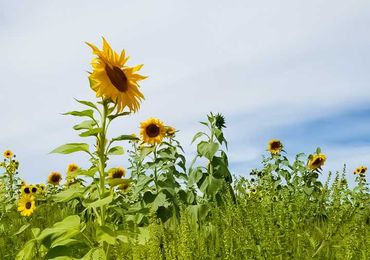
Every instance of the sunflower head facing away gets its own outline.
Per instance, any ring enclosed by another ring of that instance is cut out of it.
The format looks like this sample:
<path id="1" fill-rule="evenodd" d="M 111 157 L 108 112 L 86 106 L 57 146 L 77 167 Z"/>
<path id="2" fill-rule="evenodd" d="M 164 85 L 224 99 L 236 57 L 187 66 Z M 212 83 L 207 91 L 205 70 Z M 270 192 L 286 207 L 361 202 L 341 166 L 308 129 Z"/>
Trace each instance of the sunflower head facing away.
<path id="1" fill-rule="evenodd" d="M 126 62 L 130 58 L 126 55 L 124 50 L 119 54 L 114 51 L 103 37 L 103 47 L 101 51 L 95 46 L 89 43 L 86 43 L 92 48 L 93 52 L 97 57 L 93 59 L 91 63 L 94 71 L 89 76 L 91 87 L 96 93 L 97 97 L 101 97 L 104 99 L 111 99 L 117 106 L 118 113 L 120 112 L 126 107 L 131 111 L 136 112 L 140 107 L 140 102 L 144 99 L 144 95 L 140 92 L 138 82 L 146 78 L 146 77 L 136 73 L 142 68 L 143 64 L 132 67 L 126 66 Z"/>
<path id="2" fill-rule="evenodd" d="M 356 169 L 354 172 L 354 174 L 363 175 L 366 173 L 367 169 L 367 167 L 363 166 L 361 166 L 357 168 Z"/>
<path id="3" fill-rule="evenodd" d="M 319 168 L 321 168 L 321 166 L 323 166 L 326 160 L 326 156 L 325 155 L 320 153 L 321 154 L 316 154 L 312 155 L 308 162 L 308 166 L 311 170 L 315 170 Z"/>
<path id="4" fill-rule="evenodd" d="M 119 167 L 117 168 L 112 168 L 108 173 L 109 178 L 120 178 L 124 177 L 126 172 L 124 168 L 123 167 Z"/>
<path id="5" fill-rule="evenodd" d="M 173 127 L 169 126 L 167 127 L 166 128 L 166 135 L 169 137 L 173 137 L 175 135 L 176 131 L 177 130 Z"/>
<path id="6" fill-rule="evenodd" d="M 272 139 L 274 140 L 270 140 L 268 144 L 268 148 L 267 150 L 272 154 L 279 154 L 283 148 L 283 146 L 280 140 Z"/>
<path id="7" fill-rule="evenodd" d="M 59 185 L 60 182 L 62 178 L 62 175 L 58 172 L 51 172 L 48 177 L 48 183 L 54 185 Z"/>
<path id="8" fill-rule="evenodd" d="M 166 129 L 162 121 L 156 118 L 149 118 L 149 119 L 141 123 L 140 128 L 140 134 L 142 139 L 145 143 L 152 144 L 158 144 L 162 142 L 162 140 L 166 133 Z"/>
<path id="9" fill-rule="evenodd" d="M 36 208 L 35 203 L 34 197 L 29 195 L 26 195 L 22 196 L 18 203 L 18 207 L 17 209 L 23 217 L 24 216 L 30 216 Z"/>
<path id="10" fill-rule="evenodd" d="M 128 181 L 127 181 L 123 183 L 118 186 L 118 189 L 122 191 L 123 193 L 127 193 L 130 189 L 131 187 L 131 183 Z"/>
<path id="11" fill-rule="evenodd" d="M 11 150 L 7 150 L 5 151 L 4 151 L 3 155 L 5 156 L 3 157 L 10 158 L 14 155 L 13 154 Z"/>

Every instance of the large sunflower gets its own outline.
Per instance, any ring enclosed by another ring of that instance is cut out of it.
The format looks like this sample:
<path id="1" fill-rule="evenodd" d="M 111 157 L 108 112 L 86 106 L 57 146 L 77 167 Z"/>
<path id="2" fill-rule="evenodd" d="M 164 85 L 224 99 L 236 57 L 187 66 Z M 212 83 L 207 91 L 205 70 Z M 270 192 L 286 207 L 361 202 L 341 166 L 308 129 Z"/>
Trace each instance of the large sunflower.
<path id="1" fill-rule="evenodd" d="M 18 210 L 22 216 L 30 216 L 36 208 L 35 203 L 34 197 L 33 196 L 25 195 L 23 196 L 22 196 L 18 203 Z"/>
<path id="2" fill-rule="evenodd" d="M 274 140 L 270 140 L 268 144 L 268 148 L 267 150 L 272 154 L 279 154 L 283 148 L 283 146 L 280 140 L 272 139 Z"/>
<path id="3" fill-rule="evenodd" d="M 48 179 L 48 183 L 54 185 L 59 185 L 60 182 L 62 178 L 62 175 L 58 172 L 53 172 L 49 174 Z"/>
<path id="4" fill-rule="evenodd" d="M 140 129 L 140 134 L 143 141 L 150 144 L 161 143 L 163 138 L 164 137 L 166 133 L 166 129 L 162 121 L 156 118 L 149 118 L 149 119 L 143 122 L 141 122 Z"/>
<path id="5" fill-rule="evenodd" d="M 98 56 L 92 60 L 93 71 L 89 77 L 91 83 L 91 87 L 96 93 L 97 97 L 101 97 L 105 99 L 111 99 L 117 106 L 118 111 L 121 112 L 126 106 L 131 111 L 136 112 L 140 107 L 140 102 L 144 99 L 144 95 L 140 92 L 139 88 L 138 81 L 145 79 L 146 77 L 135 73 L 142 68 L 142 64 L 133 67 L 129 67 L 125 65 L 129 58 L 123 49 L 120 55 L 114 51 L 112 49 L 105 39 L 103 37 L 103 48 L 101 51 L 95 46 L 89 43 L 86 43 L 93 49 L 93 53 Z"/>
<path id="6" fill-rule="evenodd" d="M 308 167 L 313 170 L 320 168 L 323 166 L 326 160 L 326 156 L 325 155 L 320 153 L 321 154 L 316 154 L 311 157 L 308 163 Z"/>

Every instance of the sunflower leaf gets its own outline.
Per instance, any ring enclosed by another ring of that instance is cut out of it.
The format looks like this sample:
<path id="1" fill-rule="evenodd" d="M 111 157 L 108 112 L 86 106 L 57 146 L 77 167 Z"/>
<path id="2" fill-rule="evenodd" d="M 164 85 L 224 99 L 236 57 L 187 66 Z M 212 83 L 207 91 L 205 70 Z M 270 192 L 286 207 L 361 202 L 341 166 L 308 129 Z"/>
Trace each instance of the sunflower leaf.
<path id="1" fill-rule="evenodd" d="M 89 145 L 85 143 L 70 143 L 60 146 L 49 153 L 71 154 L 72 153 L 81 151 L 89 153 Z"/>
<path id="2" fill-rule="evenodd" d="M 88 110 L 78 111 L 72 111 L 64 113 L 62 114 L 65 115 L 71 115 L 81 117 L 89 117 L 93 119 L 94 117 L 93 118 L 94 111 L 90 109 L 86 109 Z"/>
<path id="3" fill-rule="evenodd" d="M 118 117 L 128 115 L 131 113 L 129 112 L 121 112 L 123 113 L 119 113 L 117 114 L 108 116 L 108 118 L 110 121 Z"/>
<path id="4" fill-rule="evenodd" d="M 94 120 L 88 120 L 81 122 L 81 123 L 74 126 L 73 127 L 74 130 L 77 130 L 90 129 L 97 124 L 95 122 Z"/>
<path id="5" fill-rule="evenodd" d="M 115 138 L 112 138 L 111 143 L 112 143 L 116 141 L 131 140 L 138 140 L 140 139 L 133 135 L 121 135 Z"/>
<path id="6" fill-rule="evenodd" d="M 122 147 L 120 146 L 116 146 L 111 148 L 110 148 L 108 152 L 109 155 L 120 155 L 124 154 L 124 151 Z"/>
<path id="7" fill-rule="evenodd" d="M 87 101 L 75 99 L 76 101 L 80 103 L 93 108 L 97 110 L 98 110 L 97 106 L 93 103 L 89 101 Z"/>
<path id="8" fill-rule="evenodd" d="M 95 136 L 100 133 L 102 132 L 102 128 L 95 128 L 90 130 L 80 133 L 82 134 L 79 134 L 80 137 L 84 137 Z"/>

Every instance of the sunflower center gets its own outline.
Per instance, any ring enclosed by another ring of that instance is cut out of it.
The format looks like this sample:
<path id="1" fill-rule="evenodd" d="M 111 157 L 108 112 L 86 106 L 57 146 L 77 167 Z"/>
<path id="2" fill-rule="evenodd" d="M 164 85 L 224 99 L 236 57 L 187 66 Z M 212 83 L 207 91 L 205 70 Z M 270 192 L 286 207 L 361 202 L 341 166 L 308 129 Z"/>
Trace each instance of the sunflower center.
<path id="1" fill-rule="evenodd" d="M 30 192 L 30 190 L 27 186 L 25 189 L 24 187 L 24 192 L 27 194 L 31 193 Z"/>
<path id="2" fill-rule="evenodd" d="M 127 78 L 125 74 L 119 67 L 113 66 L 113 68 L 110 68 L 107 64 L 105 67 L 105 70 L 109 79 L 113 85 L 115 87 L 121 92 L 126 92 L 128 89 L 128 82 Z"/>
<path id="3" fill-rule="evenodd" d="M 33 193 L 36 193 L 37 192 L 37 188 L 33 187 L 32 190 Z"/>
<path id="4" fill-rule="evenodd" d="M 56 175 L 56 174 L 51 177 L 52 182 L 57 183 L 61 180 L 60 179 L 59 175 Z"/>
<path id="5" fill-rule="evenodd" d="M 146 129 L 146 134 L 150 137 L 154 137 L 158 136 L 160 132 L 160 128 L 156 125 L 154 124 L 149 125 Z"/>
<path id="6" fill-rule="evenodd" d="M 271 144 L 271 148 L 272 150 L 276 150 L 280 148 L 280 142 L 272 142 Z"/>
<path id="7" fill-rule="evenodd" d="M 30 209 L 32 205 L 32 203 L 31 202 L 27 202 L 25 205 L 26 210 L 27 209 Z"/>
<path id="8" fill-rule="evenodd" d="M 320 166 L 322 164 L 323 160 L 322 158 L 318 158 L 315 160 L 313 160 L 315 161 L 311 164 L 315 166 Z"/>
<path id="9" fill-rule="evenodd" d="M 115 178 L 121 178 L 123 175 L 124 174 L 123 171 L 119 170 L 117 170 L 113 173 L 112 177 Z"/>

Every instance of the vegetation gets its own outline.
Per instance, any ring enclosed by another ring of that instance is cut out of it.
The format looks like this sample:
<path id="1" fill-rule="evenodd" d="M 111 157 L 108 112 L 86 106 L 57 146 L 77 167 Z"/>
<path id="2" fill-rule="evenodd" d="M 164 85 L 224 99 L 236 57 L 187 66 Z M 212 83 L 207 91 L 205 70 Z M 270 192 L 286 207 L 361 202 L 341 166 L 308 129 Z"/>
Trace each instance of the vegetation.
<path id="1" fill-rule="evenodd" d="M 263 159 L 261 168 L 252 170 L 249 178 L 233 176 L 229 169 L 226 140 L 223 131 L 226 126 L 224 117 L 220 114 L 209 114 L 203 123 L 205 131 L 196 133 L 192 141 L 197 152 L 196 157 L 189 161 L 176 137 L 177 131 L 157 118 L 151 118 L 141 123 L 139 136 L 128 132 L 116 137 L 109 137 L 109 128 L 112 120 L 120 120 L 131 113 L 137 112 L 144 97 L 140 91 L 137 82 L 146 78 L 137 73 L 143 65 L 128 67 L 125 52 L 118 55 L 103 38 L 103 51 L 90 44 L 96 57 L 92 61 L 93 70 L 89 77 L 91 87 L 100 99 L 96 102 L 76 100 L 87 108 L 81 111 L 72 111 L 64 114 L 82 118 L 81 122 L 73 127 L 86 142 L 65 144 L 51 151 L 59 154 L 85 153 L 89 156 L 90 168 L 84 169 L 74 164 L 68 165 L 65 177 L 60 172 L 51 172 L 47 179 L 47 184 L 27 184 L 19 178 L 19 163 L 12 151 L 6 150 L 0 166 L 4 171 L 0 181 L 1 188 L 0 193 L 0 254 L 3 259 L 274 259 L 370 259 L 370 196 L 366 175 L 367 167 L 361 166 L 352 173 L 356 175 L 356 184 L 353 189 L 348 186 L 345 169 L 340 173 L 328 173 L 326 182 L 322 183 L 319 178 L 327 158 L 319 148 L 311 155 L 298 154 L 293 162 L 288 160 L 281 140 L 271 140 L 267 146 L 267 154 Z M 126 165 L 108 168 L 107 163 L 112 156 L 123 155 L 122 141 L 127 143 L 129 158 Z"/>

